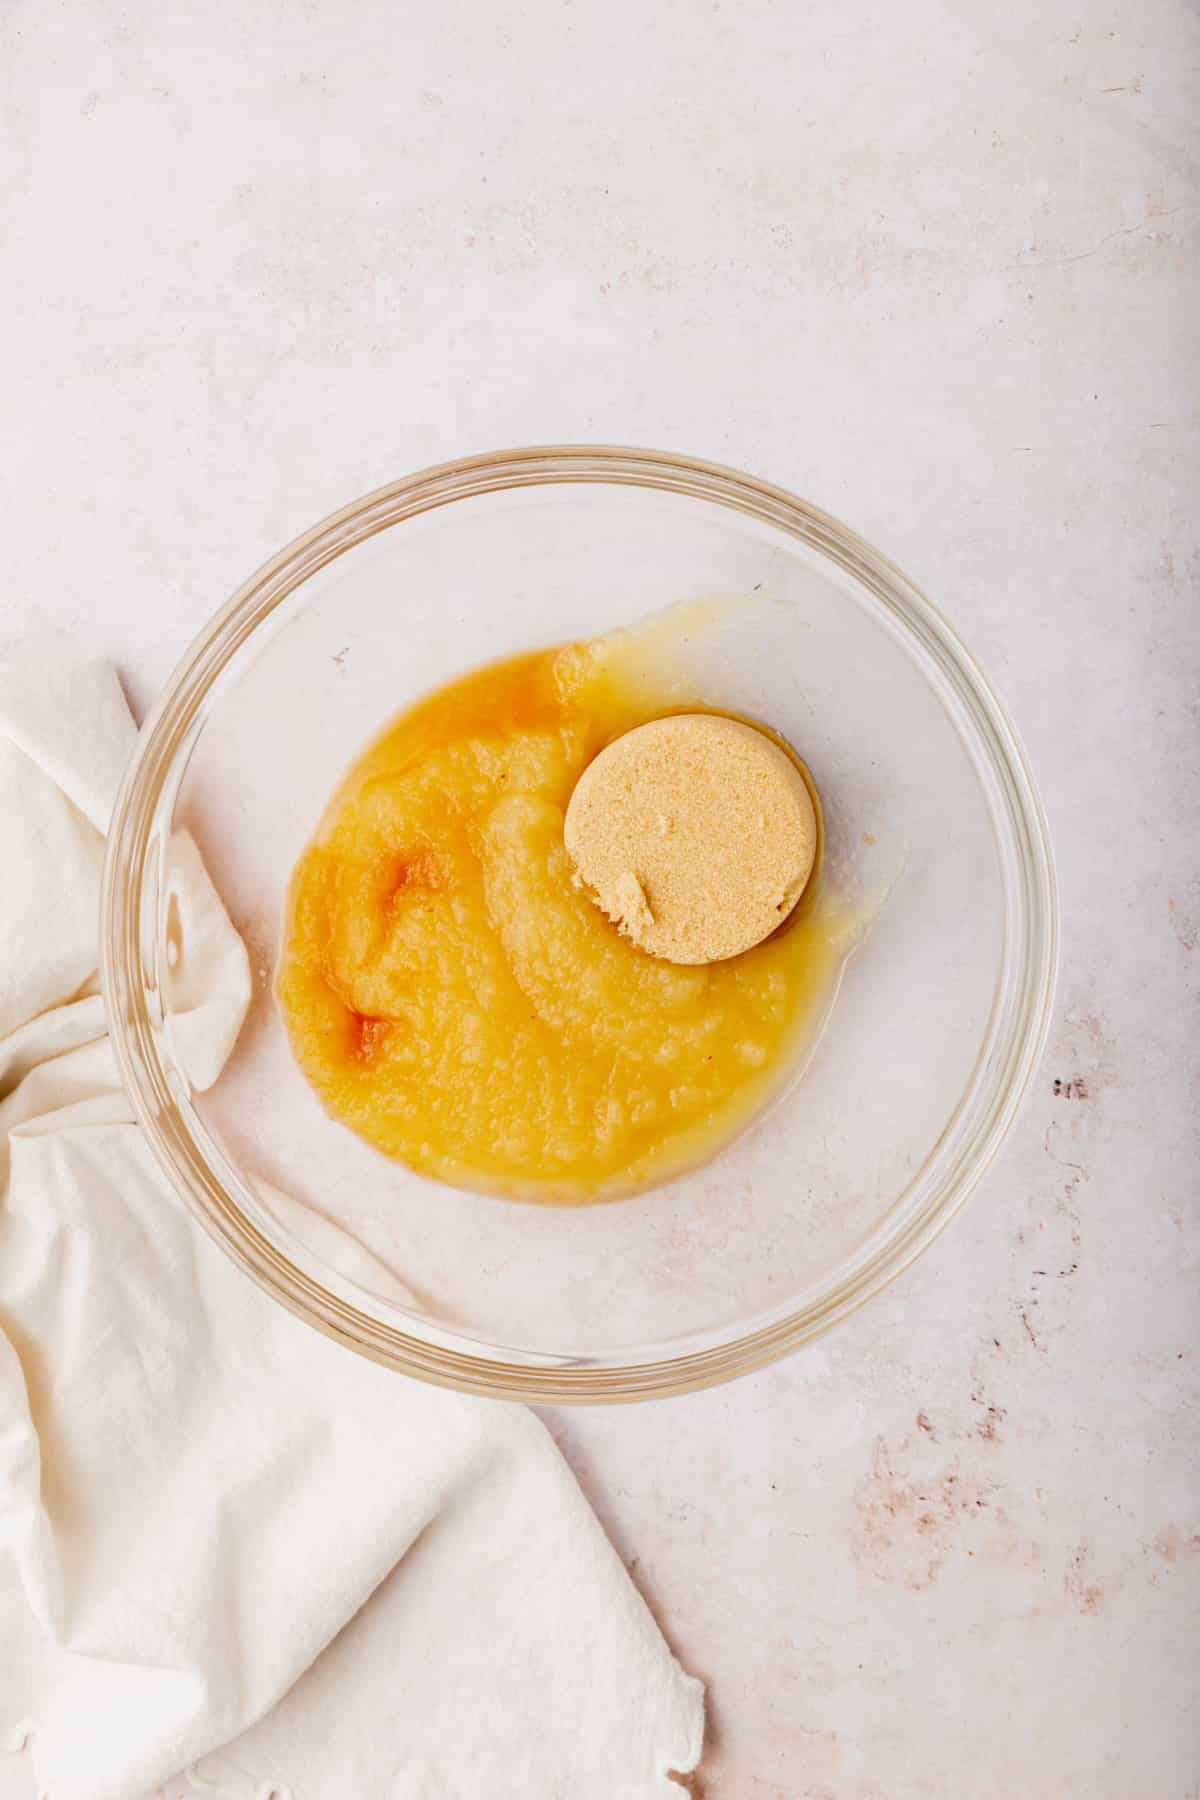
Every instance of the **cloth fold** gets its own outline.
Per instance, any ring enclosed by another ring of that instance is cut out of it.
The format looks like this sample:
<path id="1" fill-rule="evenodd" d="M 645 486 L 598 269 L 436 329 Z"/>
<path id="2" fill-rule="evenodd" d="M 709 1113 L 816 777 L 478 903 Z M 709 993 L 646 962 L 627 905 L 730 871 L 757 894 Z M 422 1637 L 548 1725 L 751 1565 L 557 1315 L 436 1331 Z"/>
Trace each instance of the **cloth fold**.
<path id="1" fill-rule="evenodd" d="M 192 1219 L 151 1158 L 120 1085 L 96 982 L 96 921 L 104 826 L 135 732 L 110 666 L 0 668 L 0 813 L 10 850 L 0 920 L 0 1741 L 27 1742 L 47 1800 L 135 1800 L 185 1767 L 239 1800 L 273 1786 L 287 1800 L 622 1800 L 679 1795 L 670 1775 L 696 1766 L 703 1732 L 702 1688 L 679 1668 L 543 1427 L 525 1409 L 452 1396 L 379 1369 L 304 1327 L 239 1273 Z M 199 1086 L 218 1078 L 250 993 L 247 957 L 187 837 L 173 845 L 168 880 L 200 955 L 175 1006 L 176 1048 Z M 333 1227 L 291 1201 L 287 1222 L 328 1254 Z M 346 1262 L 368 1253 L 345 1239 Z"/>

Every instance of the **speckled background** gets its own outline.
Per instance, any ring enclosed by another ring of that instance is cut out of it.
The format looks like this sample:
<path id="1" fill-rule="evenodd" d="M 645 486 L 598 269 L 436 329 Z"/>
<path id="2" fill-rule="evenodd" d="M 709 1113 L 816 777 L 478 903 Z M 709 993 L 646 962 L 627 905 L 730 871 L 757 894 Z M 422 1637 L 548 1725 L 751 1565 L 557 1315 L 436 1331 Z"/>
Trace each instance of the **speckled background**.
<path id="1" fill-rule="evenodd" d="M 399 4 L 278 0 L 0 1 L 3 112 L 0 652 L 112 653 L 142 707 L 206 615 L 267 553 L 338 504 L 399 473 L 466 450 L 557 439 L 615 440 L 684 450 L 747 466 L 837 513 L 888 552 L 947 609 L 1008 700 L 1039 770 L 1060 860 L 1065 955 L 1052 1049 L 1018 1129 L 967 1213 L 897 1287 L 818 1347 L 723 1391 L 641 1409 L 553 1415 L 549 1422 L 681 1657 L 711 1684 L 706 1800 L 853 1800 L 1076 1795 L 1088 1800 L 1180 1800 L 1199 1794 L 1196 1125 L 1198 401 L 1200 21 L 1191 0 L 800 0 Z M 0 1795 L 25 1796 L 26 1775 L 7 1763 Z"/>

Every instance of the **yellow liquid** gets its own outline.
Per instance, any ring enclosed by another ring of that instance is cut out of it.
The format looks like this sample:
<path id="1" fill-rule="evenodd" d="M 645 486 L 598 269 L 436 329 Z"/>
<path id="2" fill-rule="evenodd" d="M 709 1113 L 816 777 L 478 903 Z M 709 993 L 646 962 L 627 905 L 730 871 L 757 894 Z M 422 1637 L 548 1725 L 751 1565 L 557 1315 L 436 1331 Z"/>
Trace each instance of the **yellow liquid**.
<path id="1" fill-rule="evenodd" d="M 711 1156 L 757 1113 L 791 1071 L 831 992 L 846 932 L 821 894 L 809 895 L 772 938 L 726 963 L 682 968 L 651 957 L 623 938 L 574 881 L 563 843 L 563 814 L 581 770 L 614 736 L 680 704 L 666 659 L 638 655 L 636 633 L 523 656 L 470 673 L 402 714 L 351 769 L 293 877 L 277 992 L 294 1054 L 330 1113 L 383 1151 L 442 1181 L 524 1199 L 579 1202 L 615 1197 L 663 1180 Z"/>

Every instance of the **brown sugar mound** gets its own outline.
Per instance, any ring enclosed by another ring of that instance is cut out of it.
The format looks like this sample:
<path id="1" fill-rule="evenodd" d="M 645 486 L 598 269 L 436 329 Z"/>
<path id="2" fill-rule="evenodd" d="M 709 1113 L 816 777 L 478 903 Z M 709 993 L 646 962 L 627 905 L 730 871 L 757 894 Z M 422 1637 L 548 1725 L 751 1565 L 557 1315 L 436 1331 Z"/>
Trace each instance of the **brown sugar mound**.
<path id="1" fill-rule="evenodd" d="M 564 840 L 577 873 L 604 912 L 639 948 L 677 964 L 701 964 L 733 957 L 763 940 L 787 918 L 807 885 L 817 852 L 818 826 L 813 798 L 798 766 L 777 742 L 751 725 L 715 714 L 689 713 L 656 719 L 617 738 L 589 764 L 575 787 L 566 813 Z"/>

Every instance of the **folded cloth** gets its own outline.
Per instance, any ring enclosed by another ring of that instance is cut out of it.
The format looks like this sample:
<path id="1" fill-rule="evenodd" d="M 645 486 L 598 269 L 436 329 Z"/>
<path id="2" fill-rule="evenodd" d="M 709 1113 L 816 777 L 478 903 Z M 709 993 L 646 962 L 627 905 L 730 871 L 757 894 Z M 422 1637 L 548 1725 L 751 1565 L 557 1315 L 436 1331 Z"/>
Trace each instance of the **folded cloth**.
<path id="1" fill-rule="evenodd" d="M 27 1742 L 47 1800 L 133 1800 L 186 1767 L 231 1795 L 327 1800 L 627 1800 L 680 1794 L 669 1773 L 695 1767 L 702 1737 L 702 1689 L 676 1663 L 546 1432 L 524 1408 L 455 1397 L 378 1369 L 301 1324 L 244 1278 L 194 1222 L 152 1159 L 118 1081 L 96 978 L 96 924 L 103 830 L 135 732 L 112 669 L 0 668 L 0 814 L 7 846 L 0 906 L 0 1741 Z M 205 947 L 204 976 L 188 999 L 185 1054 L 198 1082 L 217 1078 L 250 994 L 247 958 L 189 840 L 181 838 L 172 867 Z"/>

